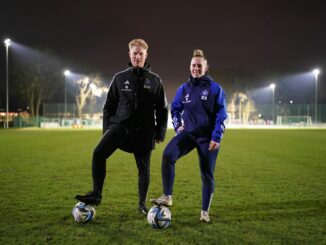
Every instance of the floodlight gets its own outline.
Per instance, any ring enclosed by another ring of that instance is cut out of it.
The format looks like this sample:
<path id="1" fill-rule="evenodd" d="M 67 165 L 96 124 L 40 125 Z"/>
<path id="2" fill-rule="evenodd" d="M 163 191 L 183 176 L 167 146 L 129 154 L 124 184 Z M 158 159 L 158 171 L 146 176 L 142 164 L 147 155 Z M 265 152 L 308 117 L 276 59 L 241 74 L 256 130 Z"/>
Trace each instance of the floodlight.
<path id="1" fill-rule="evenodd" d="M 5 39 L 4 43 L 6 47 L 9 47 L 11 44 L 11 40 L 9 39 Z"/>
<path id="2" fill-rule="evenodd" d="M 69 76 L 71 74 L 70 70 L 65 70 L 64 73 L 65 76 Z"/>
<path id="3" fill-rule="evenodd" d="M 318 69 L 314 69 L 313 72 L 315 75 L 316 76 L 320 74 L 320 70 Z"/>

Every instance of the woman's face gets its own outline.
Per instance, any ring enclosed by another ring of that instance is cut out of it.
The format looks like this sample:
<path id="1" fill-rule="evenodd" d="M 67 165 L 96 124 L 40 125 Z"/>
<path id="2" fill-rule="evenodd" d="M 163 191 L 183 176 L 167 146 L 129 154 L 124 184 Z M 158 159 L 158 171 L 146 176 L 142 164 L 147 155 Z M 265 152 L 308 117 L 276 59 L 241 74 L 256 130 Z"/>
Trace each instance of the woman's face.
<path id="1" fill-rule="evenodd" d="M 191 61 L 190 68 L 191 73 L 192 77 L 197 78 L 198 78 L 204 75 L 207 70 L 207 61 L 202 57 L 193 57 Z"/>

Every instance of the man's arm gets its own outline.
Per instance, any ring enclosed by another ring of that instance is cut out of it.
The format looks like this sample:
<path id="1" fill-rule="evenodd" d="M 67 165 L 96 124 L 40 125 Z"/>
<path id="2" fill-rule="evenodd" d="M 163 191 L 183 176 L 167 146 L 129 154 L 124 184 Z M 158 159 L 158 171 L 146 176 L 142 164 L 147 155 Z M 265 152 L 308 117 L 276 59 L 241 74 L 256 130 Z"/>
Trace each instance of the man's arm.
<path id="1" fill-rule="evenodd" d="M 164 141 L 166 133 L 167 128 L 168 112 L 167 102 L 163 84 L 160 80 L 158 90 L 156 96 L 155 110 L 156 126 L 155 139 L 157 143 Z"/>
<path id="2" fill-rule="evenodd" d="M 108 129 L 109 124 L 109 121 L 110 117 L 114 115 L 116 112 L 118 104 L 119 96 L 119 94 L 116 82 L 115 77 L 114 77 L 110 85 L 106 101 L 104 105 L 103 112 L 103 135 L 107 129 Z"/>

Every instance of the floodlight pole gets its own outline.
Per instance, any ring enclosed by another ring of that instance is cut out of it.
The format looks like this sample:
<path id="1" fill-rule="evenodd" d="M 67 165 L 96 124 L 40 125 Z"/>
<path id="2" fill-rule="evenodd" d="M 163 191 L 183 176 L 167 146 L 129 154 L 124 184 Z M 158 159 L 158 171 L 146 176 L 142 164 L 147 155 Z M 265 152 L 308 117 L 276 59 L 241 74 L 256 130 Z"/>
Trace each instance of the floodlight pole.
<path id="1" fill-rule="evenodd" d="M 6 129 L 9 129 L 9 47 L 11 43 L 10 39 L 6 39 L 4 42 L 6 47 Z"/>
<path id="2" fill-rule="evenodd" d="M 318 75 L 316 72 L 315 77 L 315 124 L 317 124 L 317 120 L 318 112 L 317 114 L 318 106 L 318 100 L 317 102 L 318 94 Z"/>
<path id="3" fill-rule="evenodd" d="M 66 119 L 67 109 L 67 86 L 66 88 L 67 80 L 67 76 L 69 76 L 71 74 L 69 70 L 65 70 L 64 73 L 65 80 L 64 81 L 64 119 Z"/>
<path id="4" fill-rule="evenodd" d="M 317 110 L 318 112 L 318 100 L 317 102 L 318 94 L 318 76 L 320 72 L 320 70 L 318 69 L 314 69 L 313 72 L 315 76 L 315 124 L 317 124 L 317 119 L 318 115 Z"/>
<path id="5" fill-rule="evenodd" d="M 276 86 L 273 82 L 270 86 L 270 87 L 272 90 L 272 119 L 274 125 L 275 111 L 275 86 Z"/>
<path id="6" fill-rule="evenodd" d="M 273 89 L 273 97 L 272 101 L 273 107 L 273 125 L 275 121 L 275 86 Z"/>
<path id="7" fill-rule="evenodd" d="M 66 81 L 67 79 L 65 74 L 64 89 L 64 119 L 66 119 L 67 107 L 67 93 L 66 89 L 67 91 L 66 86 Z"/>

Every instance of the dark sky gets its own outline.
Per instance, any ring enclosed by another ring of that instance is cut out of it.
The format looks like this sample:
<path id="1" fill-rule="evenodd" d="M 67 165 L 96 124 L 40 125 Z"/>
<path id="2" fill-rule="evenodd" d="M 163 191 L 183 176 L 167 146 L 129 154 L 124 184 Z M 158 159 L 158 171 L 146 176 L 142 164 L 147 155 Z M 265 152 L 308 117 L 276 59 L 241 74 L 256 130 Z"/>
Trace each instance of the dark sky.
<path id="1" fill-rule="evenodd" d="M 174 96 L 174 90 L 189 77 L 189 64 L 193 49 L 200 48 L 206 53 L 211 69 L 223 69 L 239 67 L 253 71 L 261 77 L 280 67 L 293 67 L 304 72 L 317 67 L 326 73 L 326 4 L 320 0 L 300 1 L 258 0 L 236 1 L 132 1 L 72 1 L 31 0 L 25 1 L 11 0 L 1 2 L 0 15 L 0 38 L 9 37 L 16 42 L 33 47 L 38 46 L 47 47 L 75 71 L 81 73 L 100 72 L 108 81 L 116 72 L 125 68 L 128 61 L 128 43 L 131 39 L 141 37 L 149 43 L 149 59 L 153 71 L 161 76 L 165 84 L 169 100 Z M 0 86 L 1 105 L 4 105 L 5 73 L 5 47 L 0 48 L 1 69 Z M 321 84 L 320 97 L 325 99 L 325 75 L 321 74 L 319 79 Z"/>

